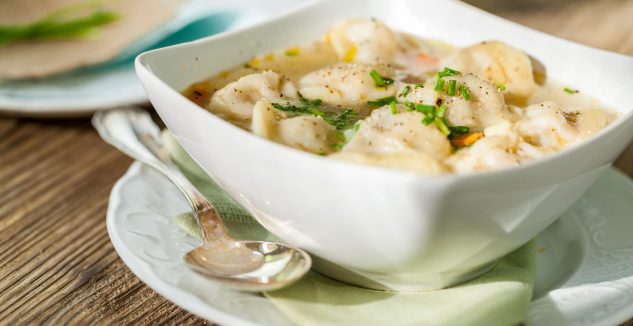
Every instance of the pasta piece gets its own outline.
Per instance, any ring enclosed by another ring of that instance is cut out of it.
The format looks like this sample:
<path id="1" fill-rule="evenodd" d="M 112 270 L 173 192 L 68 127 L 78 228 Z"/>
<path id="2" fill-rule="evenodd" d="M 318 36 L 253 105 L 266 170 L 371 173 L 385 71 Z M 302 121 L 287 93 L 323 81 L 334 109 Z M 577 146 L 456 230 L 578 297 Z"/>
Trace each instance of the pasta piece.
<path id="1" fill-rule="evenodd" d="M 454 172 L 459 173 L 469 173 L 486 171 L 506 167 L 518 165 L 521 161 L 520 157 L 516 154 L 518 143 L 513 137 L 496 136 L 485 137 L 475 143 L 470 147 L 462 149 L 448 159 L 446 163 L 451 166 Z"/>
<path id="2" fill-rule="evenodd" d="M 247 75 L 234 82 L 230 83 L 223 88 L 217 91 L 212 97 L 208 107 L 211 112 L 230 119 L 235 119 L 245 121 L 249 121 L 251 118 L 253 107 L 258 100 L 262 99 L 275 100 L 279 100 L 283 98 L 297 98 L 296 88 L 290 83 L 284 80 L 281 75 L 271 71 L 264 71 L 264 72 Z"/>
<path id="3" fill-rule="evenodd" d="M 344 21 L 332 27 L 327 37 L 338 56 L 341 61 L 348 62 L 373 63 L 377 61 L 386 62 L 391 62 L 398 50 L 400 41 L 397 34 L 392 31 L 382 23 L 373 19 L 354 19 Z"/>
<path id="4" fill-rule="evenodd" d="M 387 153 L 406 152 L 413 150 L 423 153 L 434 159 L 439 160 L 451 154 L 451 146 L 446 136 L 439 131 L 433 123 L 427 126 L 420 122 L 423 117 L 420 113 L 403 111 L 403 107 L 399 106 L 400 113 L 394 115 L 389 107 L 385 107 L 374 110 L 370 116 L 362 121 L 358 130 L 344 148 L 343 151 L 383 154 Z"/>
<path id="5" fill-rule="evenodd" d="M 564 112 L 558 108 L 557 104 L 551 101 L 530 106 L 524 109 L 524 117 L 516 123 L 516 127 L 518 132 L 526 142 L 536 146 L 558 150 L 578 140 L 580 135 L 578 131 L 570 123 L 566 118 Z"/>
<path id="6" fill-rule="evenodd" d="M 397 88 L 393 85 L 389 85 L 385 87 L 377 87 L 370 74 L 372 70 L 376 70 L 381 76 L 392 77 L 393 73 L 390 69 L 384 66 L 375 66 L 364 64 L 338 64 L 311 73 L 302 78 L 299 82 L 299 91 L 302 96 L 309 99 L 320 99 L 325 103 L 333 105 L 349 105 L 353 106 L 366 105 L 368 101 L 395 95 Z"/>
<path id="7" fill-rule="evenodd" d="M 482 130 L 490 126 L 506 121 L 511 120 L 511 116 L 508 110 L 503 96 L 499 90 L 490 82 L 482 79 L 472 74 L 463 74 L 458 76 L 444 77 L 447 84 L 451 80 L 456 80 L 457 87 L 466 87 L 470 98 L 467 100 L 458 92 L 452 96 L 447 94 L 444 90 L 440 91 L 436 91 L 433 86 L 436 84 L 436 78 L 431 79 L 426 82 L 424 87 L 420 87 L 410 86 L 410 91 L 404 99 L 414 103 L 418 103 L 441 106 L 443 104 L 447 106 L 446 117 L 449 125 L 456 126 L 466 126 L 474 130 Z"/>
<path id="8" fill-rule="evenodd" d="M 523 52 L 502 42 L 496 41 L 484 42 L 464 48 L 458 51 L 443 62 L 445 66 L 464 72 L 472 73 L 490 81 L 502 85 L 505 89 L 504 94 L 509 98 L 526 98 L 533 94 L 537 86 L 534 79 L 533 68 L 530 58 Z"/>
<path id="9" fill-rule="evenodd" d="M 320 154 L 327 154 L 334 151 L 334 146 L 338 141 L 336 129 L 319 117 L 307 115 L 299 116 L 288 118 L 286 114 L 274 108 L 270 102 L 261 100 L 256 103 L 253 109 L 251 131 L 257 135 L 279 143 L 305 151 Z"/>

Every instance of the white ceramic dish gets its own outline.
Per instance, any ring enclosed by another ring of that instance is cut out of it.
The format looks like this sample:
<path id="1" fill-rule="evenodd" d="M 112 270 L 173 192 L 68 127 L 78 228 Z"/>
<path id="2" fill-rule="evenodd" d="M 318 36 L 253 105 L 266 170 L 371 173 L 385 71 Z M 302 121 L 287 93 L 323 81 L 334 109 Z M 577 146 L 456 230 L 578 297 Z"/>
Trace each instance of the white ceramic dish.
<path id="1" fill-rule="evenodd" d="M 8 81 L 0 82 L 0 113 L 13 115 L 46 117 L 76 116 L 89 114 L 97 110 L 148 102 L 147 98 L 134 72 L 133 58 L 144 50 L 178 43 L 221 32 L 230 29 L 238 29 L 263 20 L 270 15 L 299 2 L 292 0 L 268 0 L 266 5 L 240 0 L 188 0 L 173 19 L 131 45 L 116 58 L 107 63 L 40 80 L 32 80 L 12 82 Z"/>
<path id="2" fill-rule="evenodd" d="M 633 58 L 590 48 L 552 37 L 506 21 L 456 1 L 411 0 L 383 1 L 326 1 L 311 2 L 267 22 L 244 30 L 145 53 L 136 59 L 137 73 L 151 101 L 168 127 L 191 156 L 233 197 L 265 227 L 280 238 L 342 267 L 322 272 L 348 282 L 379 289 L 414 290 L 436 289 L 469 279 L 485 271 L 497 259 L 527 242 L 553 222 L 584 193 L 633 138 Z M 505 170 L 462 176 L 425 177 L 403 172 L 340 162 L 294 150 L 257 137 L 226 122 L 192 103 L 179 93 L 190 84 L 246 61 L 254 55 L 317 39 L 323 35 L 331 24 L 346 18 L 374 16 L 397 30 L 447 41 L 461 46 L 484 40 L 498 39 L 525 50 L 544 64 L 551 78 L 564 81 L 618 110 L 623 115 L 616 122 L 588 141 L 541 160 Z"/>
<path id="3" fill-rule="evenodd" d="M 588 326 L 615 325 L 633 317 L 633 239 L 630 235 L 633 225 L 633 181 L 613 170 L 608 170 L 585 195 L 537 238 L 537 278 L 533 301 L 530 307 L 528 325 L 565 325 Z M 173 223 L 175 216 L 189 209 L 187 202 L 173 185 L 161 175 L 150 168 L 135 163 L 114 188 L 111 195 L 107 216 L 108 231 L 114 247 L 127 266 L 145 283 L 160 294 L 181 307 L 197 315 L 222 325 L 289 325 L 290 321 L 275 308 L 273 304 L 260 295 L 237 292 L 200 277 L 185 266 L 182 260 L 184 253 L 197 246 L 196 240 L 188 236 Z"/>

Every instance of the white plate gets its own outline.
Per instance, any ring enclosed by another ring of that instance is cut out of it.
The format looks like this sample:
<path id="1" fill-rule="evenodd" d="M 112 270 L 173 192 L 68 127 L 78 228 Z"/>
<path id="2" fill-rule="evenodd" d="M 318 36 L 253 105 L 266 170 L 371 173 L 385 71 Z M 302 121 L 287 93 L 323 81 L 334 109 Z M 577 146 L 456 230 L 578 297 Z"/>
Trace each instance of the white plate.
<path id="1" fill-rule="evenodd" d="M 88 114 L 98 110 L 147 102 L 147 97 L 135 74 L 133 61 L 136 55 L 145 50 L 193 40 L 227 30 L 242 28 L 258 22 L 273 14 L 298 2 L 294 0 L 268 0 L 265 5 L 258 2 L 243 0 L 190 0 L 184 5 L 173 19 L 127 48 L 116 58 L 103 64 L 39 80 L 13 81 L 0 81 L 0 113 L 24 116 L 75 116 Z"/>
<path id="2" fill-rule="evenodd" d="M 538 237 L 537 279 L 533 301 L 530 308 L 528 325 L 615 325 L 633 316 L 633 238 L 630 234 L 633 229 L 633 181 L 615 170 L 609 169 L 573 207 Z M 108 232 L 115 248 L 122 259 L 135 274 L 150 287 L 179 306 L 199 316 L 224 325 L 286 325 L 291 323 L 269 301 L 260 295 L 236 292 L 197 275 L 187 269 L 181 259 L 182 255 L 197 245 L 196 240 L 189 237 L 172 222 L 175 216 L 189 209 L 187 203 L 172 184 L 160 174 L 135 162 L 127 173 L 117 182 L 111 194 L 107 217 Z"/>

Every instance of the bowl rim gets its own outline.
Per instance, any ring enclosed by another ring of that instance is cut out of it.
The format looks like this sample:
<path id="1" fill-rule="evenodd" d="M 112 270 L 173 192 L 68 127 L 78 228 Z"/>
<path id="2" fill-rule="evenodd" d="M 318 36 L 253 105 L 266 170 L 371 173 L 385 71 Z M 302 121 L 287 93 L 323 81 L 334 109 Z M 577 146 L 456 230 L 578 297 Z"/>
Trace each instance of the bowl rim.
<path id="1" fill-rule="evenodd" d="M 354 163 L 330 158 L 306 152 L 262 138 L 248 131 L 231 124 L 191 101 L 151 71 L 147 61 L 152 56 L 179 49 L 193 47 L 203 44 L 213 43 L 224 39 L 235 38 L 241 35 L 265 26 L 273 25 L 283 18 L 297 14 L 323 2 L 336 0 L 307 0 L 287 10 L 272 15 L 266 19 L 250 26 L 227 31 L 188 42 L 143 52 L 135 58 L 135 67 L 138 75 L 144 74 L 173 95 L 188 102 L 188 106 L 196 110 L 203 110 L 209 118 L 218 122 L 236 135 L 240 135 L 267 147 L 271 151 L 271 155 L 278 155 L 283 153 L 297 157 L 303 157 L 314 162 L 325 162 L 329 165 L 347 169 L 351 168 L 360 169 L 371 174 L 379 173 L 394 178 L 398 177 L 418 181 L 432 181 L 451 182 L 469 180 L 483 180 L 495 177 L 505 177 L 515 175 L 519 172 L 524 172 L 538 169 L 560 160 L 590 146 L 618 130 L 625 124 L 633 119 L 633 107 L 619 113 L 618 117 L 608 126 L 591 136 L 558 151 L 537 159 L 499 169 L 458 174 L 454 173 L 448 173 L 436 175 L 428 175 L 392 168 Z M 601 55 L 628 61 L 633 65 L 633 56 L 597 48 L 565 39 L 519 24 L 457 0 L 443 0 L 472 11 L 477 14 L 523 30 L 541 38 L 546 38 L 564 44 Z"/>

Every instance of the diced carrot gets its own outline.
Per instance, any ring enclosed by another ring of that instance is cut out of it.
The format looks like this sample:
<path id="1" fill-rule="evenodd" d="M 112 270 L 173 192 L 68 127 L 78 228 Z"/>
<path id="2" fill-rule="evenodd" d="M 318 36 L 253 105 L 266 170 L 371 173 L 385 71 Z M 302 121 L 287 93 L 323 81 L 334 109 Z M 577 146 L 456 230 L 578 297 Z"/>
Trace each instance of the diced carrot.
<path id="1" fill-rule="evenodd" d="M 439 61 L 437 57 L 432 56 L 422 53 L 417 56 L 417 58 L 422 64 L 426 66 L 433 67 L 437 66 L 438 62 Z"/>
<path id="2" fill-rule="evenodd" d="M 476 132 L 476 133 L 467 134 L 465 135 L 461 135 L 457 136 L 452 139 L 452 143 L 457 146 L 460 147 L 470 146 L 485 136 L 480 132 Z"/>

